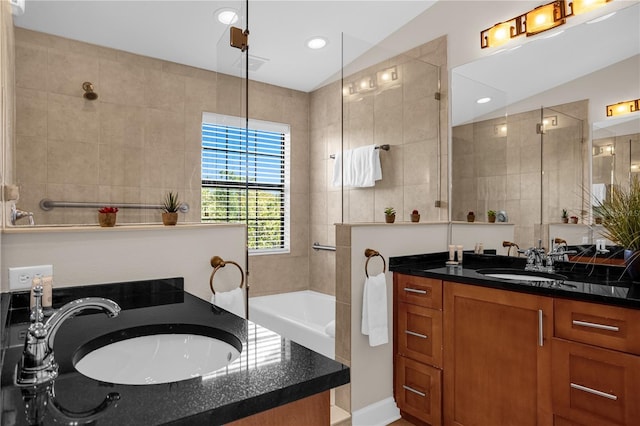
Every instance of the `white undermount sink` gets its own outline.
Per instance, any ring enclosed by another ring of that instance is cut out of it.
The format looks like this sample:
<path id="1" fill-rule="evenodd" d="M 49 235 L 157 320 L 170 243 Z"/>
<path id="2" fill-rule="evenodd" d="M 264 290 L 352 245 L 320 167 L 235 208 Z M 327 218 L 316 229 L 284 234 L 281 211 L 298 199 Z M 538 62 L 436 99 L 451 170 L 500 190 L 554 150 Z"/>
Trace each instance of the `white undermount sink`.
<path id="1" fill-rule="evenodd" d="M 544 272 L 531 271 L 503 268 L 494 268 L 490 269 L 478 269 L 477 272 L 487 277 L 510 280 L 538 282 L 549 282 L 562 281 L 567 279 L 567 277 L 559 274 Z"/>
<path id="2" fill-rule="evenodd" d="M 153 334 L 129 338 L 106 345 L 90 351 L 76 361 L 75 368 L 82 374 L 93 379 L 105 382 L 132 385 L 149 385 L 179 381 L 209 374 L 229 364 L 239 357 L 240 353 L 235 346 L 217 338 L 197 334 L 181 333 Z"/>

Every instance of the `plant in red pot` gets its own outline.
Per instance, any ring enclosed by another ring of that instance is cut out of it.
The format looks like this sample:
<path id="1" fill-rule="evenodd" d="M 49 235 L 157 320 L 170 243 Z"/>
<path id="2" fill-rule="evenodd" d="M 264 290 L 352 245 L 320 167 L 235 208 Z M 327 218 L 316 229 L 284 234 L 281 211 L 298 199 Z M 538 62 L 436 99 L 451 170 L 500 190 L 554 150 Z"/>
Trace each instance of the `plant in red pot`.
<path id="1" fill-rule="evenodd" d="M 411 214 L 410 216 L 411 220 L 411 222 L 419 222 L 420 218 L 420 215 L 418 210 L 414 209 Z"/>
<path id="2" fill-rule="evenodd" d="M 98 215 L 99 223 L 101 227 L 115 227 L 118 209 L 117 207 L 106 206 L 98 209 Z"/>
<path id="3" fill-rule="evenodd" d="M 624 254 L 627 274 L 635 281 L 640 281 L 640 180 L 639 176 L 633 176 L 628 187 L 617 184 L 613 186 L 610 196 L 602 200 L 597 200 L 593 211 L 602 218 L 602 224 L 603 228 L 602 235 L 625 249 Z"/>

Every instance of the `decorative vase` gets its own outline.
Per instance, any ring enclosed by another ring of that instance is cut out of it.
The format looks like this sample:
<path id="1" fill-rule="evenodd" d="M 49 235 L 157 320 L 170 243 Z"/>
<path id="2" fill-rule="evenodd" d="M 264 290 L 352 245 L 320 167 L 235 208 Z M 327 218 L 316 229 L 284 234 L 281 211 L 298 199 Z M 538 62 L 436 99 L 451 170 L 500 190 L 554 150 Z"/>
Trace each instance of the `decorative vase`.
<path id="1" fill-rule="evenodd" d="M 395 214 L 393 215 L 385 215 L 385 222 L 388 223 L 394 223 L 395 219 Z"/>
<path id="2" fill-rule="evenodd" d="M 420 218 L 420 214 L 412 214 L 410 215 L 411 219 L 411 222 L 419 222 Z"/>
<path id="3" fill-rule="evenodd" d="M 624 258 L 626 267 L 626 271 L 633 281 L 640 281 L 640 250 L 636 251 L 625 249 L 624 252 Z"/>
<path id="4" fill-rule="evenodd" d="M 496 219 L 496 216 L 495 215 L 492 215 L 488 216 L 488 222 L 491 223 L 495 223 Z"/>
<path id="5" fill-rule="evenodd" d="M 600 217 L 596 217 L 595 219 L 595 223 L 598 224 L 602 224 L 602 218 Z"/>
<path id="6" fill-rule="evenodd" d="M 172 226 L 177 224 L 178 218 L 178 213 L 176 212 L 163 212 L 162 215 L 162 220 L 164 225 L 168 226 Z"/>
<path id="7" fill-rule="evenodd" d="M 573 224 L 577 224 L 578 222 L 578 218 L 571 218 L 571 223 Z"/>
<path id="8" fill-rule="evenodd" d="M 474 222 L 475 220 L 475 216 L 474 214 L 472 215 L 473 214 L 468 214 L 467 217 L 467 222 Z"/>
<path id="9" fill-rule="evenodd" d="M 102 227 L 114 227 L 116 223 L 116 218 L 117 214 L 115 213 L 98 213 L 99 225 Z"/>

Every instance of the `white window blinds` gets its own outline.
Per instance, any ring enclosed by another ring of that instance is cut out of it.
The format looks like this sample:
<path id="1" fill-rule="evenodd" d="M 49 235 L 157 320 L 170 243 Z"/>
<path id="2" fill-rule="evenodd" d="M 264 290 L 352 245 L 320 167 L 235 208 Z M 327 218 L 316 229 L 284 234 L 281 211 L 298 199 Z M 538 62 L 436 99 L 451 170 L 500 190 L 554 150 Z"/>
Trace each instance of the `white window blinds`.
<path id="1" fill-rule="evenodd" d="M 279 251 L 289 251 L 289 126 L 250 119 L 248 130 L 243 123 L 243 119 L 215 114 L 204 113 L 202 125 L 202 178 L 201 221 L 206 222 L 248 222 L 248 243 L 250 251 L 254 253 Z"/>

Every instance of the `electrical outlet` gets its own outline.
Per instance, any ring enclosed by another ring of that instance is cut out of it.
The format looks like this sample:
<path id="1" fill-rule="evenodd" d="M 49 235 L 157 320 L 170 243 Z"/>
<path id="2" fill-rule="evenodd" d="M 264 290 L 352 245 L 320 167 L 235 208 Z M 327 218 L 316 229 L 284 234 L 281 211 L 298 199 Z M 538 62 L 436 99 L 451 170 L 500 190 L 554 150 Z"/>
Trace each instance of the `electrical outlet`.
<path id="1" fill-rule="evenodd" d="M 17 267 L 9 268 L 9 280 L 10 290 L 30 288 L 33 278 L 39 276 L 53 276 L 53 265 L 39 265 L 37 266 Z"/>

